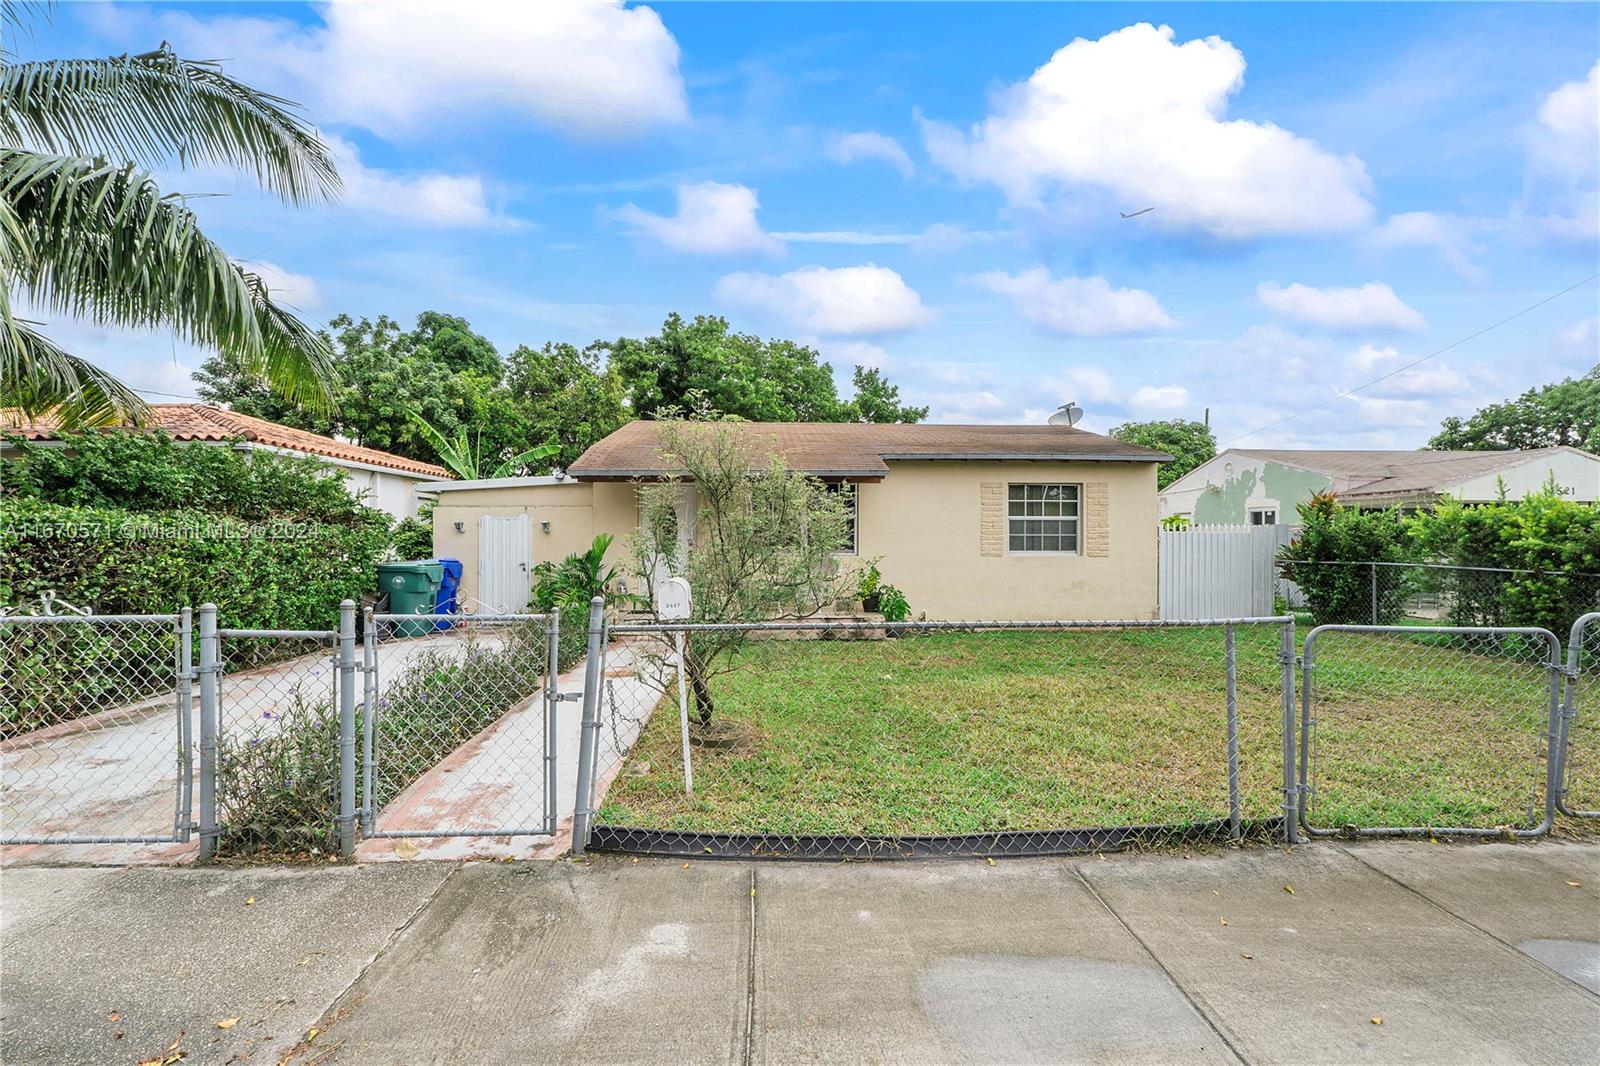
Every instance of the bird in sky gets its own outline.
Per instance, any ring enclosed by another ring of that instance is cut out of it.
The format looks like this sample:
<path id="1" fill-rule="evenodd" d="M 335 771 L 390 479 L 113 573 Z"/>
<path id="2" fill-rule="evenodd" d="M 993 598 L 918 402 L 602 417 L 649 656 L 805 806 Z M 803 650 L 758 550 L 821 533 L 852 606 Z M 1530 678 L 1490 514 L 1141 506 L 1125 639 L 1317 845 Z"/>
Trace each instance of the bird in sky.
<path id="1" fill-rule="evenodd" d="M 1153 206 L 1129 213 L 1119 212 L 1122 219 L 1128 219 L 1139 216 L 1154 210 Z"/>

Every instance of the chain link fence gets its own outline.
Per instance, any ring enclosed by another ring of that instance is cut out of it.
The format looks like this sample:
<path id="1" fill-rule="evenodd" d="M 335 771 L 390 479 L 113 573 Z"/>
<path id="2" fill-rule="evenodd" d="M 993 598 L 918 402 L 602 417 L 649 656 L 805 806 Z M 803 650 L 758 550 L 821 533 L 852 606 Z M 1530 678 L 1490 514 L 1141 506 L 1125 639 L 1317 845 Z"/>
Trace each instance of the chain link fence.
<path id="1" fill-rule="evenodd" d="M 1308 633 L 1302 657 L 1301 824 L 1313 835 L 1399 835 L 1532 836 L 1546 833 L 1552 824 L 1557 777 L 1561 679 L 1560 644 L 1550 631 L 1534 628 L 1471 629 L 1340 625 L 1319 627 Z"/>
<path id="2" fill-rule="evenodd" d="M 1314 625 L 1422 625 L 1472 627 L 1534 626 L 1565 635 L 1578 617 L 1600 606 L 1600 574 L 1569 571 L 1540 571 L 1464 567 L 1416 562 L 1333 561 L 1279 561 L 1279 598 L 1286 609 L 1306 613 Z"/>
<path id="3" fill-rule="evenodd" d="M 1292 622 L 1285 617 L 1212 622 L 764 623 L 717 626 L 613 625 L 604 641 L 593 715 L 593 773 L 579 813 L 594 812 L 590 847 L 681 854 L 805 856 L 1047 853 L 1227 839 L 1272 830 L 1282 814 L 1284 694 L 1292 689 Z"/>
<path id="4" fill-rule="evenodd" d="M 338 850 L 338 771 L 340 647 L 338 630 L 253 630 L 224 628 L 216 631 L 217 695 L 215 718 L 216 770 L 216 854 L 233 857 L 333 854 Z"/>
<path id="5" fill-rule="evenodd" d="M 498 836 L 554 834 L 558 813 L 556 682 L 560 669 L 559 611 L 548 615 L 432 615 L 368 614 L 364 642 L 365 685 L 359 724 L 362 736 L 362 822 L 365 837 Z"/>
<path id="6" fill-rule="evenodd" d="M 1578 818 L 1600 818 L 1600 611 L 1582 616 L 1573 624 L 1567 650 L 1567 694 L 1563 715 L 1563 785 L 1558 806 L 1561 813 Z"/>
<path id="7" fill-rule="evenodd" d="M 190 615 L 186 612 L 170 615 L 80 616 L 76 615 L 0 616 L 0 844 L 153 843 L 187 839 L 192 782 L 189 736 L 191 726 Z"/>

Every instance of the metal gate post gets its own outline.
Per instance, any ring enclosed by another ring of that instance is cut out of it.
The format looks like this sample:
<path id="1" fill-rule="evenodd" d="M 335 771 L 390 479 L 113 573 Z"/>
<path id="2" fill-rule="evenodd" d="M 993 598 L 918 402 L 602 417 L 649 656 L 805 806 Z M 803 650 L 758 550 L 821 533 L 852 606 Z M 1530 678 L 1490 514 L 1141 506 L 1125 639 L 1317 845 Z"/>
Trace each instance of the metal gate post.
<path id="1" fill-rule="evenodd" d="M 545 822 L 547 831 L 554 836 L 558 824 L 557 809 L 558 799 L 557 776 L 557 710 L 559 699 L 559 671 L 560 611 L 559 606 L 551 609 L 548 630 L 549 649 L 545 701 Z"/>
<path id="2" fill-rule="evenodd" d="M 595 769 L 597 737 L 599 723 L 598 710 L 600 688 L 603 681 L 600 668 L 601 632 L 604 604 L 603 597 L 595 596 L 590 603 L 585 677 L 582 704 L 582 716 L 573 826 L 572 853 L 578 856 L 583 855 L 586 847 L 593 813 L 591 809 L 592 781 Z"/>
<path id="3" fill-rule="evenodd" d="M 353 855 L 355 844 L 356 783 L 355 776 L 355 630 L 356 604 L 347 598 L 340 603 L 338 667 L 339 689 L 340 769 L 338 831 L 340 855 L 346 857 Z"/>
<path id="4" fill-rule="evenodd" d="M 373 808 L 374 778 L 376 759 L 374 748 L 375 725 L 378 703 L 377 634 L 372 610 L 369 606 L 364 613 L 363 650 L 363 705 L 362 722 L 363 744 L 362 799 L 359 813 L 364 834 L 372 834 L 375 822 L 375 812 Z"/>
<path id="5" fill-rule="evenodd" d="M 1292 620 L 1283 625 L 1279 658 L 1281 662 L 1283 807 L 1285 841 L 1291 845 L 1299 842 L 1298 824 L 1301 776 L 1296 761 L 1295 682 L 1295 626 Z M 1302 674 L 1307 709 L 1309 705 L 1311 650 L 1308 642 L 1304 655 Z M 1307 740 L 1303 734 L 1300 739 L 1302 754 Z"/>
<path id="6" fill-rule="evenodd" d="M 191 608 L 185 606 L 180 612 L 176 631 L 178 683 L 177 688 L 180 781 L 175 827 L 176 841 L 187 843 L 190 838 L 193 813 L 193 776 L 194 770 L 192 717 L 194 712 L 192 683 L 194 674 L 193 651 L 193 621 Z"/>
<path id="7" fill-rule="evenodd" d="M 1376 562 L 1369 562 L 1370 590 L 1371 600 L 1370 604 L 1371 614 L 1371 625 L 1379 625 L 1378 594 Z"/>
<path id="8" fill-rule="evenodd" d="M 1239 778 L 1237 675 L 1235 627 L 1228 625 L 1225 630 L 1226 692 L 1226 736 L 1229 812 L 1229 831 L 1230 839 L 1238 840 L 1241 836 L 1242 805 Z"/>
<path id="9" fill-rule="evenodd" d="M 217 606 L 207 602 L 199 607 L 200 683 L 200 737 L 199 860 L 204 861 L 214 858 L 217 849 L 218 831 L 216 812 L 216 786 L 220 652 L 217 628 Z"/>

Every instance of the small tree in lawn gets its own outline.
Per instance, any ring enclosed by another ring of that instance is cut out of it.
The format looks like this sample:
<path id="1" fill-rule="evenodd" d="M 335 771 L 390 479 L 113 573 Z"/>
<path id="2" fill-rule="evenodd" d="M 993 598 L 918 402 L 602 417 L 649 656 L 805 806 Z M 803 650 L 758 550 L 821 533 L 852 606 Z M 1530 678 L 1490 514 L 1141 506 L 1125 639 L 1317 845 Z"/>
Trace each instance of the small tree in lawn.
<path id="1" fill-rule="evenodd" d="M 668 576 L 682 576 L 689 582 L 692 596 L 691 622 L 718 623 L 806 618 L 840 599 L 853 575 L 845 573 L 834 553 L 849 539 L 845 501 L 818 479 L 786 469 L 775 449 L 757 448 L 733 422 L 664 421 L 660 432 L 665 465 L 678 469 L 676 477 L 640 485 L 641 525 L 632 542 L 635 567 L 651 591 Z M 692 634 L 686 645 L 685 671 L 702 735 L 711 728 L 714 708 L 709 679 L 730 670 L 748 635 L 742 630 Z M 680 537 L 678 503 L 691 488 L 696 501 L 692 528 Z M 664 658 L 655 664 L 661 680 L 670 677 L 674 665 Z"/>

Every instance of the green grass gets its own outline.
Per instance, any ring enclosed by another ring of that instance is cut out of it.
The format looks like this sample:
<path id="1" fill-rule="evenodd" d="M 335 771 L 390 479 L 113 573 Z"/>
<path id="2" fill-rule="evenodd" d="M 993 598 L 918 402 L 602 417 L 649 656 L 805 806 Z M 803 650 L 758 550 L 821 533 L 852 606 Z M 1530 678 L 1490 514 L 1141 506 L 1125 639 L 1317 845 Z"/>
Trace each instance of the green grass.
<path id="1" fill-rule="evenodd" d="M 1089 632 L 938 633 L 881 641 L 764 641 L 747 644 L 733 671 L 712 680 L 718 716 L 748 728 L 748 742 L 735 750 L 694 748 L 695 797 L 684 796 L 675 692 L 658 705 L 601 806 L 602 824 L 692 831 L 898 835 L 1142 825 L 1191 825 L 1227 817 L 1224 662 L 1221 630 L 1169 629 Z M 1521 822 L 1530 797 L 1529 770 L 1543 723 L 1542 674 L 1492 654 L 1364 635 L 1332 634 L 1319 639 L 1316 825 L 1505 824 Z M 1277 629 L 1237 629 L 1242 814 L 1248 820 L 1271 818 L 1281 807 L 1281 715 Z"/>

